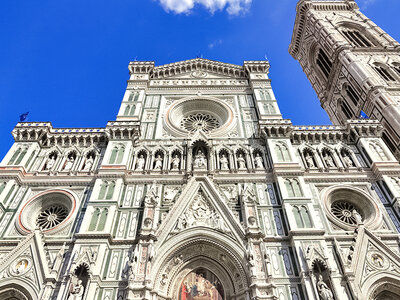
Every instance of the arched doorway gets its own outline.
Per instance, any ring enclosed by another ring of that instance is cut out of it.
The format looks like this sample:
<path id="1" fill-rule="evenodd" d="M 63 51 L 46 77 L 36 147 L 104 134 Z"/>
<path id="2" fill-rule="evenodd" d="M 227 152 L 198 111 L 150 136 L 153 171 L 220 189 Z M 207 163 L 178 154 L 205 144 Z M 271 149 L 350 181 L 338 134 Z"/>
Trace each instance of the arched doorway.
<path id="1" fill-rule="evenodd" d="M 400 294 L 395 294 L 394 292 L 388 291 L 384 291 L 380 293 L 379 293 L 375 299 L 376 300 L 395 300 L 399 299 L 399 296 Z"/>
<path id="2" fill-rule="evenodd" d="M 0 286 L 0 300 L 32 300 L 34 299 L 27 290 L 20 286 L 16 284 L 9 284 L 4 286 Z"/>
<path id="3" fill-rule="evenodd" d="M 223 242 L 219 236 L 219 240 L 214 236 L 212 240 L 204 236 L 208 229 L 202 228 L 190 229 L 191 234 L 195 234 L 196 238 L 186 240 L 174 245 L 164 245 L 167 246 L 159 251 L 160 259 L 154 264 L 154 293 L 161 298 L 169 298 L 175 300 L 210 300 L 243 299 L 248 291 L 248 278 L 250 278 L 243 259 L 246 254 L 235 251 L 239 249 L 237 246 L 231 247 Z M 173 238 L 168 242 L 174 242 Z"/>
<path id="4" fill-rule="evenodd" d="M 400 281 L 396 278 L 393 277 L 393 274 L 392 274 L 388 276 L 383 276 L 376 281 L 375 282 L 372 286 L 367 293 L 368 297 L 369 300 L 395 300 L 399 299 L 400 291 Z"/>
<path id="5" fill-rule="evenodd" d="M 224 300 L 224 288 L 222 283 L 220 279 L 212 272 L 205 268 L 201 267 L 188 273 L 184 278 L 177 292 L 177 300 Z"/>

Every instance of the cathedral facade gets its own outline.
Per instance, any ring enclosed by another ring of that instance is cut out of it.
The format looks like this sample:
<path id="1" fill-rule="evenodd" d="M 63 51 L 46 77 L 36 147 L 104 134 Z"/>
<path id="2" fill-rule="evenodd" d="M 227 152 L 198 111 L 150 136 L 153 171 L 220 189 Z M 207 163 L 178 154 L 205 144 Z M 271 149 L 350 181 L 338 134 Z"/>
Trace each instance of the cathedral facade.
<path id="1" fill-rule="evenodd" d="M 330 126 L 296 126 L 282 116 L 269 79 L 269 63 L 265 61 L 245 61 L 242 66 L 199 58 L 159 66 L 147 61 L 129 62 L 130 77 L 116 120 L 108 122 L 105 128 L 53 128 L 51 123 L 38 122 L 18 123 L 12 132 L 15 142 L 0 164 L 0 299 L 89 300 L 137 300 L 141 299 L 202 300 L 210 299 L 227 300 L 273 299 L 286 300 L 369 300 L 396 299 L 400 293 L 400 256 L 399 252 L 400 212 L 400 166 L 395 154 L 382 137 L 388 130 L 383 120 L 348 118 Z M 361 16 L 353 1 L 315 1 L 299 1 L 295 33 L 310 20 L 317 20 L 313 13 L 323 20 L 325 12 L 314 5 L 324 4 L 331 15 L 339 7 Z M 290 49 L 301 62 L 308 51 L 305 47 L 305 36 L 298 41 L 294 38 Z"/>

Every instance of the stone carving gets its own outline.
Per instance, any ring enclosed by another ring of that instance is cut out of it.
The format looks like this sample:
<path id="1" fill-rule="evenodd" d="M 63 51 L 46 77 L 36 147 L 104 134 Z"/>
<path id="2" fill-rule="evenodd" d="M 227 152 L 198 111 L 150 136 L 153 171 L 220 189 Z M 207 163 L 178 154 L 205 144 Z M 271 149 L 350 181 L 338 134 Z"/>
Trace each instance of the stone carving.
<path id="1" fill-rule="evenodd" d="M 243 170 L 246 169 L 246 165 L 245 158 L 244 158 L 242 153 L 240 153 L 237 159 L 238 165 L 239 170 Z"/>
<path id="2" fill-rule="evenodd" d="M 141 154 L 137 161 L 137 165 L 135 170 L 138 171 L 143 171 L 145 166 L 145 159 L 143 154 Z"/>
<path id="3" fill-rule="evenodd" d="M 328 168 L 329 167 L 335 167 L 334 162 L 332 157 L 329 153 L 325 153 L 323 157 L 325 162 Z"/>
<path id="4" fill-rule="evenodd" d="M 343 158 L 345 166 L 345 167 L 350 168 L 350 167 L 354 167 L 354 164 L 351 158 L 350 158 L 348 153 L 343 153 Z"/>
<path id="5" fill-rule="evenodd" d="M 213 228 L 219 231 L 225 232 L 229 231 L 224 221 L 220 215 L 216 212 L 210 204 L 201 193 L 196 195 L 192 202 L 186 211 L 183 215 L 179 217 L 176 227 L 176 231 L 179 231 L 197 226 L 204 226 Z"/>
<path id="6" fill-rule="evenodd" d="M 234 204 L 238 203 L 237 202 L 237 190 L 235 186 L 227 186 L 229 187 L 222 188 L 222 189 L 224 193 L 227 197 L 229 201 L 229 203 Z"/>
<path id="7" fill-rule="evenodd" d="M 258 152 L 255 157 L 255 165 L 256 169 L 263 169 L 264 165 L 263 163 L 263 159 Z"/>
<path id="8" fill-rule="evenodd" d="M 322 275 L 319 275 L 317 284 L 317 288 L 319 293 L 322 300 L 334 300 L 332 291 L 331 290 L 323 280 L 323 279 Z"/>
<path id="9" fill-rule="evenodd" d="M 252 252 L 252 248 L 250 244 L 248 244 L 246 250 L 246 255 L 248 262 L 248 266 L 251 276 L 254 277 L 256 276 L 256 265 L 253 253 Z"/>
<path id="10" fill-rule="evenodd" d="M 194 163 L 194 167 L 197 168 L 206 168 L 207 166 L 207 161 L 206 157 L 203 153 L 202 150 L 199 149 L 196 155 L 195 156 Z"/>
<path id="11" fill-rule="evenodd" d="M 92 155 L 90 155 L 87 159 L 83 168 L 83 171 L 90 171 L 94 163 L 94 159 Z"/>
<path id="12" fill-rule="evenodd" d="M 352 212 L 352 216 L 356 222 L 357 225 L 359 225 L 363 223 L 362 217 L 356 209 L 353 209 Z"/>
<path id="13" fill-rule="evenodd" d="M 176 153 L 172 160 L 172 170 L 179 170 L 180 168 L 180 159 L 178 155 Z"/>
<path id="14" fill-rule="evenodd" d="M 177 187 L 168 187 L 165 189 L 164 198 L 164 202 L 169 203 L 171 203 L 175 198 L 178 193 L 179 193 L 180 189 Z"/>
<path id="15" fill-rule="evenodd" d="M 309 154 L 311 153 L 306 153 L 305 157 L 306 163 L 308 168 L 314 168 L 315 166 L 314 161 L 312 155 Z"/>
<path id="16" fill-rule="evenodd" d="M 220 166 L 221 170 L 229 170 L 229 163 L 228 159 L 224 153 L 223 153 L 220 159 Z"/>
<path id="17" fill-rule="evenodd" d="M 72 168 L 75 161 L 75 159 L 73 155 L 70 155 L 67 159 L 67 160 L 64 167 L 64 171 L 70 171 Z"/>
<path id="18" fill-rule="evenodd" d="M 68 300 L 81 300 L 84 292 L 84 288 L 82 284 L 82 280 L 80 280 L 75 276 L 77 275 L 73 275 L 73 277 L 72 277 L 69 291 L 69 295 Z M 75 281 L 76 283 L 73 282 Z"/>
<path id="19" fill-rule="evenodd" d="M 47 170 L 51 170 L 53 167 L 55 163 L 56 159 L 54 154 L 51 154 L 46 163 L 45 169 Z"/>
<path id="20" fill-rule="evenodd" d="M 161 170 L 162 168 L 163 163 L 163 159 L 159 153 L 155 159 L 154 171 L 155 170 Z"/>

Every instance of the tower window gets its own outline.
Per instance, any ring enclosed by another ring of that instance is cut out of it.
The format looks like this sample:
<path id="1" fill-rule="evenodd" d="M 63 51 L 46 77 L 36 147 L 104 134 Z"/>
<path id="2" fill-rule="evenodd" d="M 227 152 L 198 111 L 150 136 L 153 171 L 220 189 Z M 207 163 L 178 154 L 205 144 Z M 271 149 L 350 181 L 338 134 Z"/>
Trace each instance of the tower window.
<path id="1" fill-rule="evenodd" d="M 395 81 L 396 81 L 395 79 L 385 67 L 379 65 L 375 65 L 374 68 L 377 73 L 385 80 L 390 82 Z"/>
<path id="2" fill-rule="evenodd" d="M 347 30 L 343 31 L 343 33 L 348 40 L 353 46 L 358 47 L 371 47 L 372 45 L 372 43 L 364 36 L 358 31 L 356 30 Z"/>
<path id="3" fill-rule="evenodd" d="M 350 86 L 348 86 L 347 85 L 346 90 L 348 96 L 355 106 L 357 106 L 359 101 L 359 97 L 355 90 Z"/>
<path id="4" fill-rule="evenodd" d="M 332 63 L 326 54 L 321 48 L 318 53 L 317 59 L 316 62 L 319 67 L 326 77 L 327 78 L 329 77 L 332 67 Z"/>
<path id="5" fill-rule="evenodd" d="M 353 115 L 347 104 L 344 102 L 341 103 L 341 108 L 347 119 L 351 119 Z"/>
<path id="6" fill-rule="evenodd" d="M 400 75 L 400 65 L 396 64 L 397 65 L 393 65 L 394 70 Z"/>

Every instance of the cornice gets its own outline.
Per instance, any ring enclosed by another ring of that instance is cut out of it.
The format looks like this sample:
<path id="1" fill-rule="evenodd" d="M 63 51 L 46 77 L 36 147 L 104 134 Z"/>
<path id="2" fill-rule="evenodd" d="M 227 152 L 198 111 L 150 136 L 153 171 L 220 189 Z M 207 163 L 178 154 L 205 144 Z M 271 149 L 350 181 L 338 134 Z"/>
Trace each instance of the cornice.
<path id="1" fill-rule="evenodd" d="M 359 8 L 357 4 L 354 0 L 300 0 L 297 5 L 296 10 L 296 16 L 295 23 L 290 46 L 289 47 L 289 53 L 296 59 L 300 46 L 303 36 L 306 24 L 307 18 L 307 14 L 310 10 L 323 11 L 349 11 L 358 10 Z"/>

